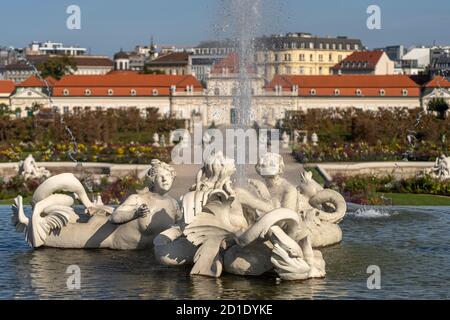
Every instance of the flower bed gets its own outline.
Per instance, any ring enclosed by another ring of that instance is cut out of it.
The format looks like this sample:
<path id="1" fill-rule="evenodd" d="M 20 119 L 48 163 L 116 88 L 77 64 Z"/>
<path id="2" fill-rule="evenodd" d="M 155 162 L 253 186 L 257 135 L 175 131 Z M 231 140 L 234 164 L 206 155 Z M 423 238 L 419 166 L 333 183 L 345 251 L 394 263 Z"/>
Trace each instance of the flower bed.
<path id="1" fill-rule="evenodd" d="M 75 148 L 73 144 L 67 143 L 55 144 L 51 143 L 47 144 L 41 144 L 27 143 L 29 144 L 12 145 L 0 147 L 0 162 L 16 162 L 24 159 L 28 154 L 32 154 L 36 160 L 46 162 L 50 161 L 54 162 L 61 161 L 72 161 L 71 156 L 78 161 L 83 162 L 101 162 L 125 164 L 147 164 L 153 159 L 158 159 L 165 162 L 170 162 L 170 155 L 172 147 L 155 147 L 151 145 L 135 144 L 77 144 L 78 151 L 74 152 Z"/>
<path id="2" fill-rule="evenodd" d="M 386 204 L 386 199 L 383 198 L 382 193 L 389 193 L 414 194 L 445 196 L 450 196 L 450 181 L 443 181 L 435 179 L 430 176 L 426 175 L 405 179 L 397 179 L 391 176 L 385 177 L 380 177 L 364 175 L 351 177 L 337 176 L 329 186 L 343 194 L 347 201 L 359 204 L 368 205 L 381 205 Z"/>

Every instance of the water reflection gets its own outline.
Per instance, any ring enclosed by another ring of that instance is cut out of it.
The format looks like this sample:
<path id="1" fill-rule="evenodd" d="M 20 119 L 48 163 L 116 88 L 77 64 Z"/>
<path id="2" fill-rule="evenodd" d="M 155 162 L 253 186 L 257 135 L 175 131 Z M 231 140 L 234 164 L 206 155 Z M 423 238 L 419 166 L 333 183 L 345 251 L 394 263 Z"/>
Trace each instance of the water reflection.
<path id="1" fill-rule="evenodd" d="M 22 235 L 15 233 L 9 225 L 9 207 L 0 207 L 0 298 L 31 299 L 261 299 L 332 299 L 369 298 L 377 299 L 400 298 L 425 298 L 448 299 L 450 281 L 447 273 L 450 267 L 450 208 L 389 208 L 386 214 L 378 216 L 372 212 L 370 217 L 363 211 L 349 215 L 343 222 L 344 240 L 341 244 L 322 250 L 327 264 L 327 278 L 297 282 L 279 282 L 274 274 L 256 278 L 227 275 L 217 279 L 189 275 L 190 268 L 174 268 L 157 265 L 150 250 L 142 251 L 30 249 L 24 243 Z M 366 284 L 368 275 L 366 271 L 369 265 L 379 265 L 382 271 L 382 290 L 368 290 Z M 68 290 L 66 283 L 69 276 L 66 272 L 69 265 L 78 265 L 81 270 L 81 290 Z"/>

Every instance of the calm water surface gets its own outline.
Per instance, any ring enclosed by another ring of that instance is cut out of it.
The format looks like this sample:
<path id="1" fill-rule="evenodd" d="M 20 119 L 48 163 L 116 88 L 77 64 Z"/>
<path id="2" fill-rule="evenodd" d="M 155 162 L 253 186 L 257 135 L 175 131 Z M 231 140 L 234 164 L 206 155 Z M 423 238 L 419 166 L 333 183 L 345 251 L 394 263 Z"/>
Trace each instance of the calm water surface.
<path id="1" fill-rule="evenodd" d="M 341 225 L 344 233 L 344 239 L 341 244 L 322 250 L 327 264 L 327 278 L 297 282 L 279 282 L 273 277 L 247 278 L 224 274 L 220 279 L 189 276 L 189 269 L 180 269 L 161 266 L 155 263 L 150 250 L 137 252 L 122 252 L 107 250 L 71 250 L 41 249 L 33 251 L 25 244 L 23 234 L 16 233 L 10 225 L 10 207 L 0 205 L 0 299 L 351 299 L 355 298 L 370 299 L 450 299 L 450 207 L 397 207 L 366 209 L 351 205 L 348 215 Z M 78 265 L 81 270 L 81 290 L 69 291 L 66 285 L 67 277 L 66 270 L 69 265 Z M 381 290 L 367 290 L 367 268 L 370 264 L 381 267 Z"/>

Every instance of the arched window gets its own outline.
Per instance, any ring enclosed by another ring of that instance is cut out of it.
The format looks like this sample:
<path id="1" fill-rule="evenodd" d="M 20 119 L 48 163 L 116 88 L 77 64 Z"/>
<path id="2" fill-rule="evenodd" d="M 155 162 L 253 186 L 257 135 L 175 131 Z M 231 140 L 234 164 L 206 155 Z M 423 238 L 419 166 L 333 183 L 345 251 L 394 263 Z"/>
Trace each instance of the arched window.
<path id="1" fill-rule="evenodd" d="M 113 89 L 109 89 L 108 91 L 108 95 L 110 96 L 114 95 L 114 93 Z"/>
<path id="2" fill-rule="evenodd" d="M 133 96 L 136 96 L 137 93 L 135 89 L 131 89 L 130 93 L 132 97 Z"/>
<path id="3" fill-rule="evenodd" d="M 312 96 L 316 96 L 317 92 L 316 89 L 311 89 L 310 92 L 311 97 Z"/>
<path id="4" fill-rule="evenodd" d="M 356 89 L 356 95 L 358 96 L 362 96 L 362 92 L 361 89 Z"/>
<path id="5" fill-rule="evenodd" d="M 154 96 L 158 96 L 158 94 L 159 94 L 157 89 L 153 89 L 152 93 L 153 95 Z"/>
<path id="6" fill-rule="evenodd" d="M 339 89 L 335 89 L 334 91 L 334 95 L 336 96 L 340 96 L 340 90 Z"/>
<path id="7" fill-rule="evenodd" d="M 85 96 L 91 96 L 92 93 L 90 89 L 85 89 Z"/>
<path id="8" fill-rule="evenodd" d="M 380 95 L 381 96 L 385 96 L 386 92 L 385 93 L 385 89 L 380 89 L 380 93 L 379 91 Z"/>
<path id="9" fill-rule="evenodd" d="M 63 95 L 66 96 L 68 96 L 70 93 L 68 89 L 64 89 L 63 91 Z"/>
<path id="10" fill-rule="evenodd" d="M 403 89 L 402 91 L 402 95 L 404 96 L 408 96 L 408 90 L 407 89 Z"/>

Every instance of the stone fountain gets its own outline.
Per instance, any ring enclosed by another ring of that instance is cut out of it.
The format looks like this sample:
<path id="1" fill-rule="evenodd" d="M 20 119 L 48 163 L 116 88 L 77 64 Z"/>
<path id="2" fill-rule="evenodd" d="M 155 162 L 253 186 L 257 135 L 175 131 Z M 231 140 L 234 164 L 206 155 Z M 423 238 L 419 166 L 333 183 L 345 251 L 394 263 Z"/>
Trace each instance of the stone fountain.
<path id="1" fill-rule="evenodd" d="M 218 277 L 224 272 L 247 276 L 256 276 L 275 271 L 279 278 L 286 280 L 299 280 L 325 276 L 325 262 L 318 248 L 341 242 L 342 233 L 338 225 L 346 213 L 346 204 L 342 196 L 333 190 L 323 189 L 308 172 L 299 172 L 301 184 L 297 187 L 292 185 L 282 177 L 284 167 L 283 158 L 279 154 L 268 153 L 262 156 L 255 169 L 263 180 L 249 180 L 246 187 L 234 187 L 232 178 L 236 171 L 234 160 L 225 157 L 220 151 L 208 157 L 199 171 L 192 187 L 178 200 L 169 195 L 176 173 L 172 166 L 157 160 L 152 161 L 146 175 L 148 186 L 130 197 L 116 208 L 105 205 L 98 199 L 93 203 L 81 183 L 73 174 L 67 173 L 51 177 L 39 186 L 32 197 L 32 217 L 25 216 L 21 195 L 17 197 L 13 206 L 12 222 L 18 232 L 24 232 L 28 243 L 34 248 L 49 247 L 68 249 L 84 249 L 105 248 L 121 250 L 145 249 L 153 251 L 158 262 L 170 266 L 191 266 L 191 274 Z M 77 197 L 82 204 L 82 212 L 74 204 Z"/>

